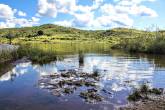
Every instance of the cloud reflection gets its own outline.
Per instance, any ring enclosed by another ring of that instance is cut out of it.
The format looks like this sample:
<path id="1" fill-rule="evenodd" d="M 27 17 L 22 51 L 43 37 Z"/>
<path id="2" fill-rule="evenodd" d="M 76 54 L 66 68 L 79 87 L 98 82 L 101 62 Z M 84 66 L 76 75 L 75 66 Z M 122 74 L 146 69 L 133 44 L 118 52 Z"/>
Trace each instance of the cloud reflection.
<path id="1" fill-rule="evenodd" d="M 17 67 L 15 67 L 10 71 L 0 77 L 0 82 L 11 80 L 12 80 L 16 77 L 18 77 L 28 72 L 28 67 L 31 66 L 31 62 L 26 62 L 24 63 L 20 63 L 15 66 Z"/>
<path id="2" fill-rule="evenodd" d="M 101 87 L 104 88 L 108 88 L 113 91 L 120 91 L 128 89 L 133 86 L 137 86 L 144 81 L 152 83 L 155 66 L 154 64 L 146 60 L 148 59 L 140 59 L 124 57 L 114 57 L 103 55 L 83 55 L 83 58 L 80 58 L 84 61 L 78 61 L 80 60 L 79 56 L 78 55 L 76 56 L 70 56 L 61 61 L 52 62 L 51 64 L 47 64 L 42 66 L 38 65 L 33 65 L 29 62 L 17 64 L 15 68 L 0 77 L 0 81 L 6 81 L 22 75 L 26 73 L 28 73 L 28 69 L 33 69 L 39 73 L 40 76 L 45 75 L 66 71 L 73 70 L 81 72 L 86 72 L 90 73 L 96 70 L 100 73 L 103 77 L 100 83 Z M 79 64 L 79 63 L 83 63 L 84 64 Z M 33 67 L 31 68 L 28 67 Z"/>

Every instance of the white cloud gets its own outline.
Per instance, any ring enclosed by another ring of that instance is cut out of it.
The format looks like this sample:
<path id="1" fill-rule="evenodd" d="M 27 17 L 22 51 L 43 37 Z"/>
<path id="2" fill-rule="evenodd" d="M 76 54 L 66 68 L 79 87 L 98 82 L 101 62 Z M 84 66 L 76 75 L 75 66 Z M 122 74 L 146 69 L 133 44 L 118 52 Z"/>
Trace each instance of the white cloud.
<path id="1" fill-rule="evenodd" d="M 36 21 L 32 16 L 32 18 L 28 20 L 29 19 L 22 18 L 18 18 L 12 19 L 9 21 L 16 24 L 14 25 L 18 25 L 22 27 L 32 27 L 30 26 L 37 25 L 38 24 L 38 20 Z"/>
<path id="2" fill-rule="evenodd" d="M 56 1 L 56 6 L 58 10 L 59 13 L 72 13 L 77 10 L 76 0 L 54 0 L 55 3 Z"/>
<path id="3" fill-rule="evenodd" d="M 39 22 L 40 20 L 40 18 L 34 17 L 33 16 L 31 21 L 34 22 Z"/>
<path id="4" fill-rule="evenodd" d="M 91 6 L 85 5 L 86 6 L 81 5 L 77 5 L 76 11 L 85 12 L 89 12 L 94 11 L 99 8 L 100 8 L 100 7 L 102 4 L 104 0 L 93 0 L 93 4 Z"/>
<path id="5" fill-rule="evenodd" d="M 21 17 L 23 16 L 24 18 L 26 15 L 26 13 L 16 9 L 13 9 L 9 6 L 4 4 L 0 4 L 0 28 L 12 28 L 17 26 L 20 27 L 27 27 L 39 24 L 39 20 L 41 19 L 34 17 L 30 18 L 32 19 L 20 18 Z M 14 15 L 17 14 L 20 16 L 19 18 L 18 18 Z"/>
<path id="6" fill-rule="evenodd" d="M 39 6 L 38 14 L 41 16 L 46 16 L 53 17 L 55 18 L 58 14 L 59 13 L 63 13 L 67 15 L 67 14 L 72 16 L 71 20 L 56 21 L 55 24 L 59 24 L 65 26 L 84 27 L 90 28 L 103 27 L 110 27 L 125 26 L 129 26 L 129 27 L 133 25 L 134 21 L 132 18 L 132 16 L 141 16 L 156 17 L 158 16 L 156 12 L 153 10 L 143 5 L 142 6 L 142 2 L 153 2 L 157 0 L 114 0 L 114 4 L 112 4 L 104 2 L 104 0 L 91 0 L 93 1 L 92 5 L 86 5 L 76 4 L 78 3 L 77 1 L 79 0 L 39 0 L 38 6 Z M 99 11 L 100 15 L 95 16 Z"/>
<path id="7" fill-rule="evenodd" d="M 104 14 L 112 15 L 114 14 L 118 15 L 119 14 L 123 14 L 123 13 L 125 14 L 134 15 L 147 16 L 152 17 L 156 17 L 158 16 L 156 12 L 153 10 L 145 6 L 141 5 L 135 5 L 137 4 L 133 5 L 128 6 L 130 5 L 126 6 L 127 5 L 118 5 L 106 4 L 101 7 L 101 12 Z"/>
<path id="8" fill-rule="evenodd" d="M 34 25 L 38 25 L 39 23 L 39 18 L 32 17 L 31 19 L 19 18 L 14 18 L 5 20 L 7 21 L 0 22 L 0 28 L 12 28 L 17 26 L 20 27 L 30 27 Z"/>
<path id="9" fill-rule="evenodd" d="M 12 8 L 7 5 L 3 4 L 0 4 L 0 19 L 8 19 L 13 18 L 14 14 L 14 13 L 16 11 L 12 10 Z"/>
<path id="10" fill-rule="evenodd" d="M 39 0 L 38 5 L 38 14 L 41 16 L 55 17 L 56 17 L 57 13 L 56 2 L 53 0 Z"/>
<path id="11" fill-rule="evenodd" d="M 66 26 L 71 26 L 85 28 L 83 27 L 92 28 L 110 27 L 125 26 L 132 26 L 134 23 L 132 16 L 136 17 L 137 16 L 157 17 L 158 16 L 156 12 L 152 9 L 144 5 L 143 2 L 153 2 L 157 0 L 113 0 L 114 3 L 108 3 L 104 1 L 106 0 L 91 0 L 93 4 L 89 5 L 85 5 L 79 4 L 77 2 L 81 0 L 38 0 L 38 5 L 37 16 L 33 17 L 30 19 L 25 19 L 26 15 L 26 13 L 16 9 L 13 9 L 7 5 L 1 4 L 0 5 L 0 21 L 1 19 L 0 26 L 3 27 L 7 27 L 24 26 L 28 26 L 37 25 L 42 17 L 45 17 L 56 18 L 59 13 L 64 13 L 67 17 L 69 14 L 69 19 L 65 19 L 61 21 L 55 21 L 54 23 L 59 25 Z M 19 15 L 19 19 L 15 17 L 15 14 Z M 24 17 L 25 18 L 20 18 L 20 17 Z"/>
<path id="12" fill-rule="evenodd" d="M 94 19 L 94 13 L 92 12 L 87 12 L 89 13 L 78 14 L 74 14 L 74 16 L 73 25 L 79 27 L 90 27 L 92 22 Z"/>
<path id="13" fill-rule="evenodd" d="M 145 6 L 141 5 L 135 5 L 127 6 L 117 5 L 115 8 L 116 12 L 119 13 L 126 13 L 132 15 L 138 15 L 142 16 L 157 17 L 158 16 L 156 12 L 153 10 Z"/>
<path id="14" fill-rule="evenodd" d="M 74 21 L 70 20 L 71 21 L 67 20 L 63 20 L 65 21 L 55 21 L 54 24 L 62 26 L 71 27 L 73 23 L 72 22 Z"/>
<path id="15" fill-rule="evenodd" d="M 133 11 L 142 16 L 156 17 L 158 16 L 156 12 L 153 10 L 147 7 L 142 5 L 142 6 L 132 8 L 132 10 L 135 10 Z"/>
<path id="16" fill-rule="evenodd" d="M 15 23 L 11 22 L 9 21 L 11 20 L 8 20 L 4 22 L 0 22 L 0 28 L 11 28 L 15 27 Z"/>
<path id="17" fill-rule="evenodd" d="M 133 20 L 126 14 L 120 14 L 116 15 L 112 15 L 108 16 L 109 15 L 102 16 L 97 18 L 96 21 L 99 22 L 100 26 L 105 27 L 111 27 L 122 26 L 129 27 L 133 25 Z"/>
<path id="18" fill-rule="evenodd" d="M 121 5 L 130 5 L 141 4 L 143 2 L 153 2 L 157 0 L 114 0 L 114 2 L 118 2 L 120 6 Z"/>
<path id="19" fill-rule="evenodd" d="M 100 7 L 100 6 L 103 2 L 103 0 L 93 0 L 93 5 L 89 6 L 87 5 L 83 6 L 85 5 L 79 5 L 77 4 L 77 0 L 38 0 L 38 15 L 43 16 L 49 17 L 53 17 L 55 18 L 58 13 L 64 13 L 73 15 L 77 12 L 83 12 L 81 13 L 88 12 L 95 10 Z"/>
<path id="20" fill-rule="evenodd" d="M 26 13 L 22 11 L 18 11 L 18 15 L 21 16 L 25 17 L 26 16 L 28 15 Z"/>

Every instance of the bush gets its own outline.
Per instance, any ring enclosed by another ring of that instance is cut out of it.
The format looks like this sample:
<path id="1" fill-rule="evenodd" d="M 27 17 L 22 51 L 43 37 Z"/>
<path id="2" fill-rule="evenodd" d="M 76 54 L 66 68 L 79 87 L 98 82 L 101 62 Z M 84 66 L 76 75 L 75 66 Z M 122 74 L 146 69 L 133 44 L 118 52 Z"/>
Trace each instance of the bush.
<path id="1" fill-rule="evenodd" d="M 149 87 L 147 85 L 143 84 L 142 86 L 141 84 L 140 91 L 141 93 L 146 94 L 148 93 L 149 89 Z"/>
<path id="2" fill-rule="evenodd" d="M 41 30 L 36 33 L 40 36 L 44 35 L 44 32 Z"/>

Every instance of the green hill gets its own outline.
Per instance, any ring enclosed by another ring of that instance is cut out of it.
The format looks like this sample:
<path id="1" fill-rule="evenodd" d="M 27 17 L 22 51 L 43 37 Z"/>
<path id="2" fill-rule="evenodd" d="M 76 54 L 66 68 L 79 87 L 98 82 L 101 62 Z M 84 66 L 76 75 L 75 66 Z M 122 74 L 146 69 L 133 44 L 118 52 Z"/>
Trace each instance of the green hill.
<path id="1" fill-rule="evenodd" d="M 131 35 L 131 34 L 138 35 L 144 33 L 144 31 L 137 30 L 133 29 L 121 28 L 117 28 L 110 30 L 99 30 L 95 31 L 89 30 L 83 30 L 67 27 L 59 26 L 51 24 L 46 24 L 44 25 L 31 27 L 17 28 L 0 29 L 0 37 L 6 37 L 8 33 L 13 33 L 16 38 L 21 37 L 26 37 L 31 38 L 29 37 L 34 37 L 38 36 L 38 31 L 43 31 L 44 35 L 47 36 L 64 35 L 65 35 L 65 37 L 84 38 L 95 38 L 99 39 L 100 38 L 113 36 L 118 37 L 127 37 Z"/>

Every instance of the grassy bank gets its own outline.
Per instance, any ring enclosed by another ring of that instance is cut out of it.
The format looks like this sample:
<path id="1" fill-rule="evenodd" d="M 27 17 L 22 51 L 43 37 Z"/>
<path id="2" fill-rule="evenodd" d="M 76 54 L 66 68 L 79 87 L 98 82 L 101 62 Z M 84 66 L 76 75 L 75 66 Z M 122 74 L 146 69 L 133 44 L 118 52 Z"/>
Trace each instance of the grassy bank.
<path id="1" fill-rule="evenodd" d="M 49 63 L 50 62 L 56 60 L 56 54 L 52 51 L 44 51 L 44 50 L 33 46 L 28 44 L 24 44 L 26 45 L 20 45 L 19 48 L 13 50 L 11 49 L 5 49 L 1 50 L 0 55 L 0 63 L 3 63 L 8 61 L 15 60 L 25 57 L 26 57 L 34 63 L 41 64 Z"/>
<path id="2" fill-rule="evenodd" d="M 3 44 L 5 45 L 0 45 L 0 63 L 7 62 L 7 61 L 14 60 L 18 58 L 18 53 L 17 52 L 18 46 Z"/>
<path id="3" fill-rule="evenodd" d="M 147 33 L 134 37 L 122 38 L 118 44 L 117 45 L 113 45 L 113 48 L 127 50 L 125 51 L 134 52 L 150 53 L 155 54 L 165 54 L 165 34 L 161 32 L 155 32 L 149 33 L 145 32 Z"/>

